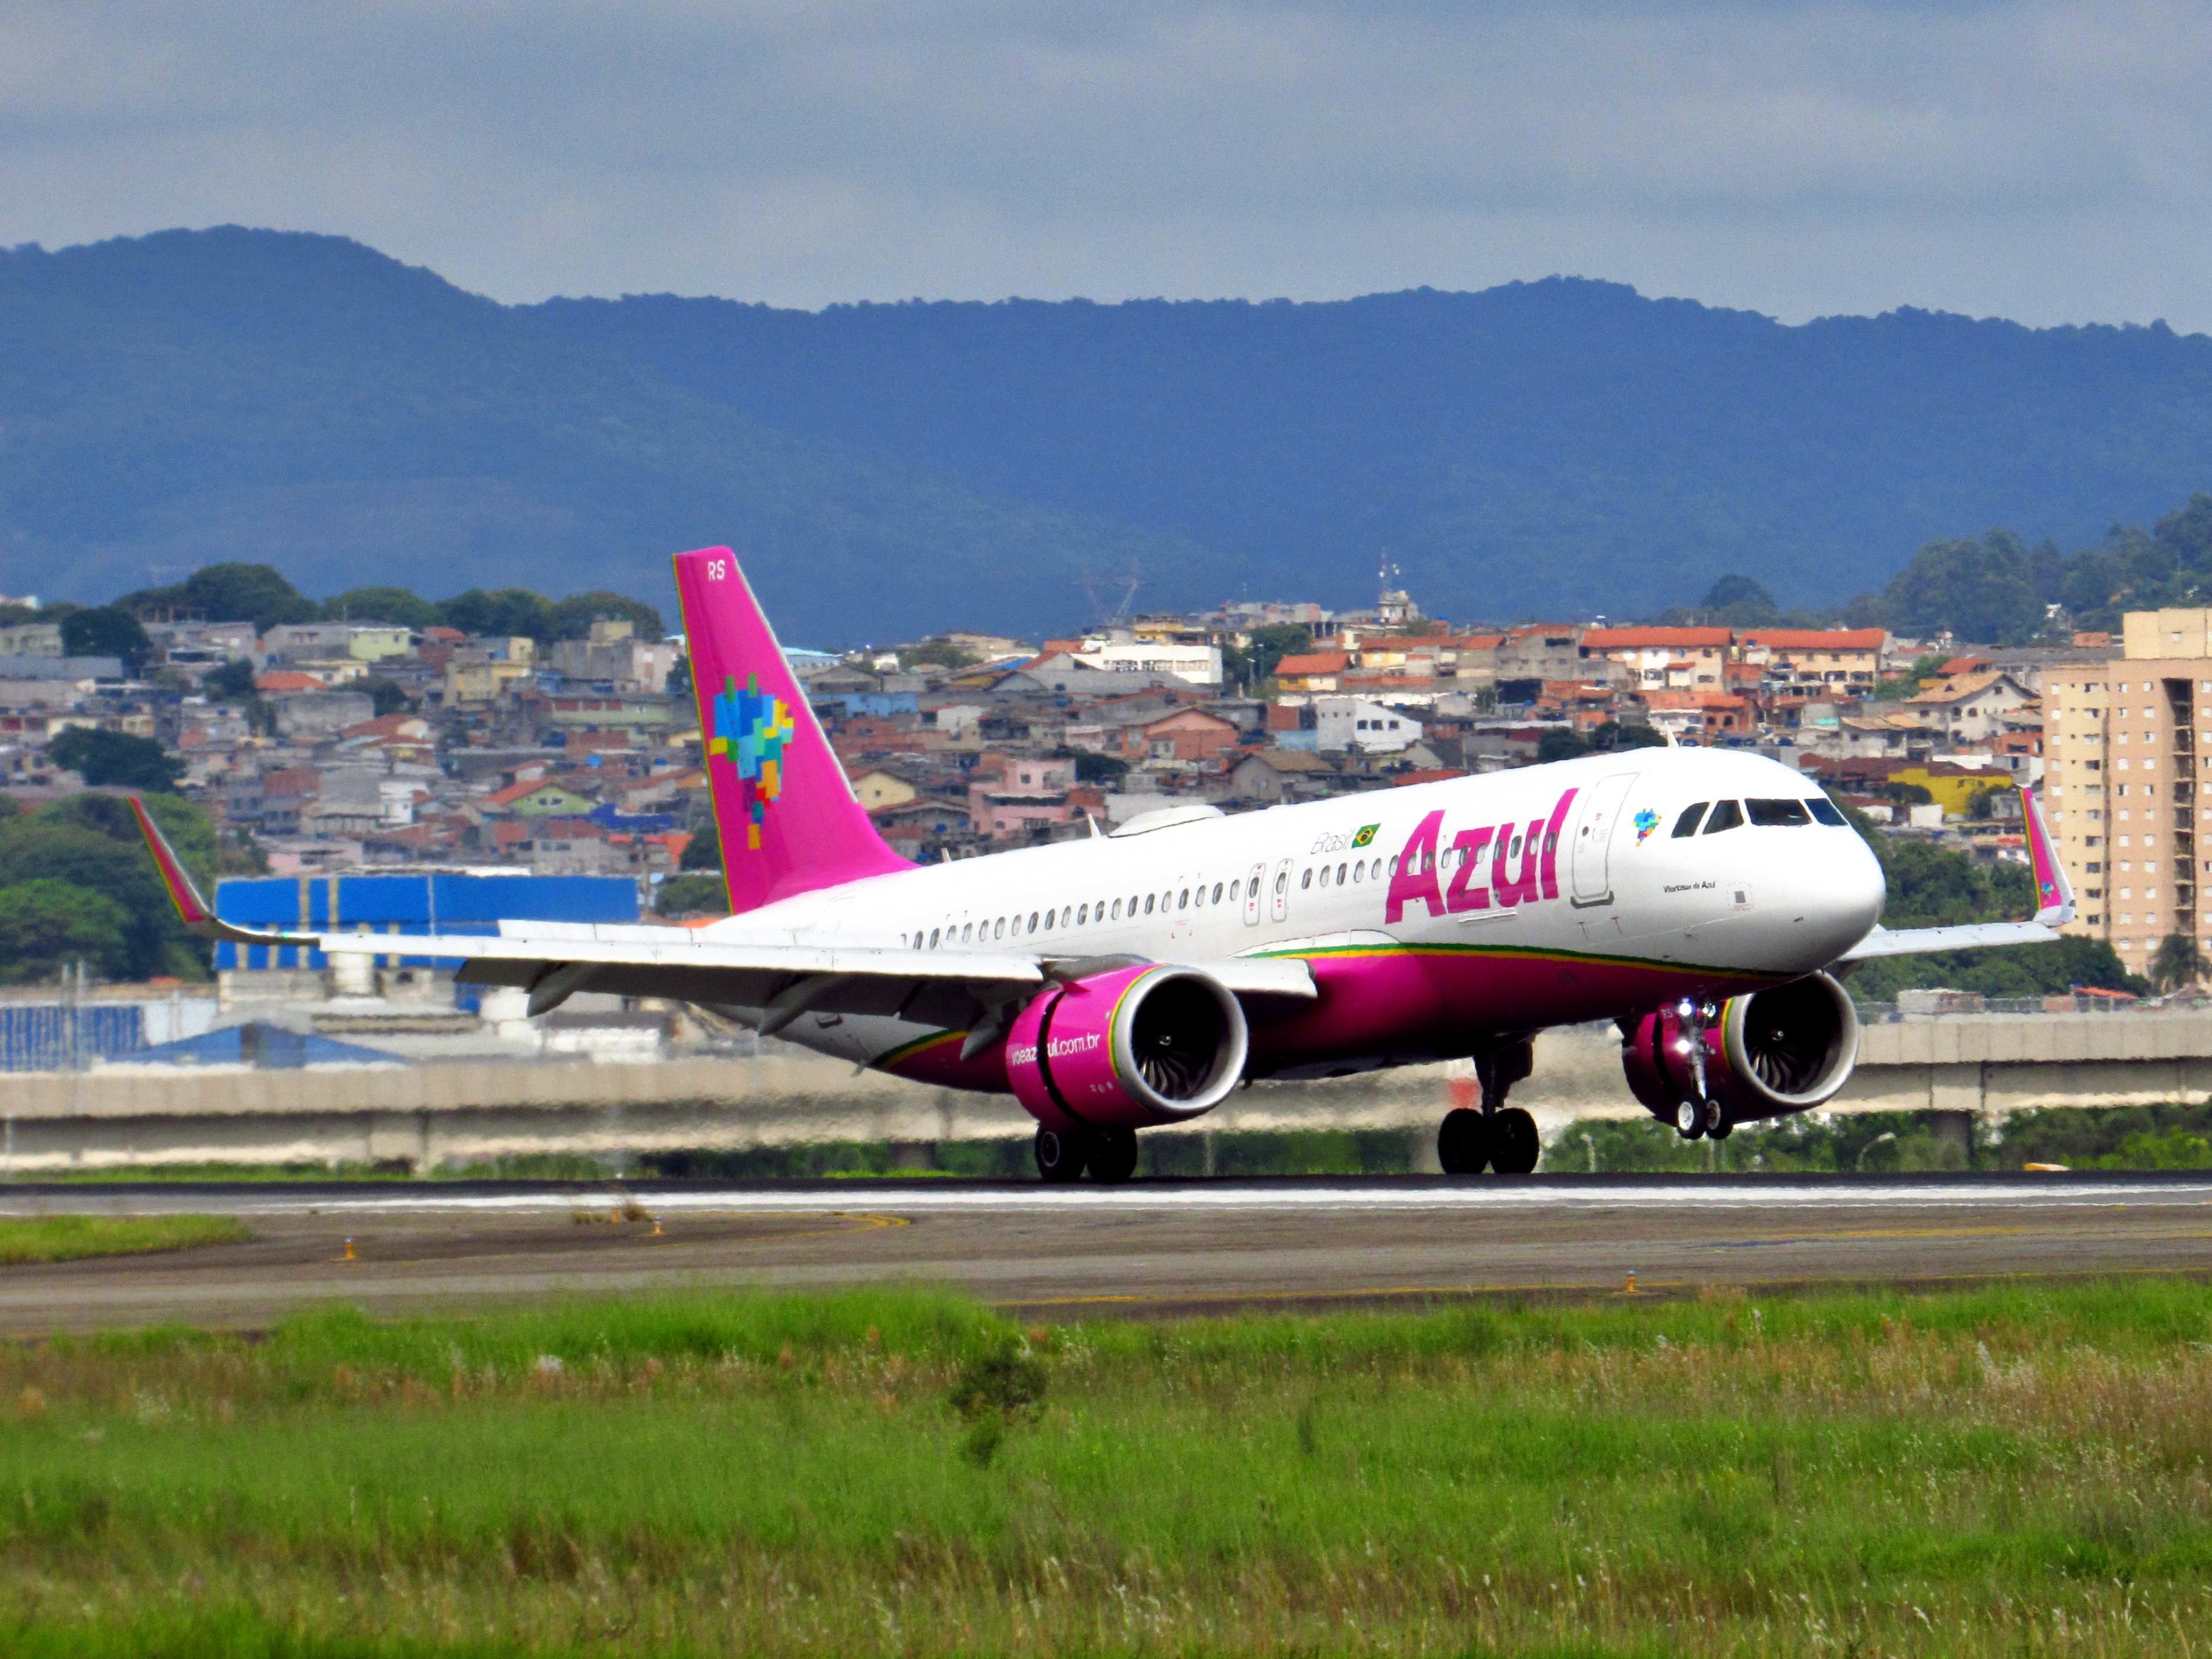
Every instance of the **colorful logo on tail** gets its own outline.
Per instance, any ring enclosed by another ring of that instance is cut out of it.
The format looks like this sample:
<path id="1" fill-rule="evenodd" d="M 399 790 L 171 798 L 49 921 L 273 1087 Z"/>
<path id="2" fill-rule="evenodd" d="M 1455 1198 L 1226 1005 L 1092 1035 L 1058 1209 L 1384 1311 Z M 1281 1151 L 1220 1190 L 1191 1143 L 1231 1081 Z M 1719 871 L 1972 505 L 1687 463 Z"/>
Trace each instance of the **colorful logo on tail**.
<path id="1" fill-rule="evenodd" d="M 707 746 L 709 757 L 720 753 L 731 760 L 745 790 L 747 848 L 757 851 L 767 809 L 781 793 L 784 752 L 795 731 L 791 712 L 781 699 L 761 690 L 757 677 L 750 675 L 743 689 L 729 676 L 713 703 L 713 735 Z"/>

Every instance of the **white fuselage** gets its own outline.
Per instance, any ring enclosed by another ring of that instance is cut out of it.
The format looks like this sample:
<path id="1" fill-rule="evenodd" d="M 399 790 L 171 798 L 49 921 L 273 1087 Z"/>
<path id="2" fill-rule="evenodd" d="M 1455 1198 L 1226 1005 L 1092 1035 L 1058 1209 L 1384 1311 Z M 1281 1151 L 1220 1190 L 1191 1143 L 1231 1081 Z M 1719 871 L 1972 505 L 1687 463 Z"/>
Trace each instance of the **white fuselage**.
<path id="1" fill-rule="evenodd" d="M 1739 751 L 1648 748 L 1541 766 L 1121 832 L 874 877 L 793 897 L 709 927 L 706 937 L 786 928 L 938 951 L 1018 951 L 1066 958 L 1127 957 L 1193 964 L 1239 956 L 1471 950 L 1503 957 L 1543 954 L 1785 980 L 1826 967 L 1864 938 L 1880 921 L 1884 879 L 1870 848 L 1827 806 L 1820 788 L 1777 762 Z M 863 1063 L 898 1048 L 927 1029 L 890 1018 L 804 1018 L 786 1036 Z M 1533 841 L 1556 822 L 1550 865 L 1556 896 L 1523 889 L 1539 859 Z M 1520 1028 L 1594 1017 L 1579 1001 L 1514 1022 Z M 1698 834 L 1675 833 L 1687 808 L 1727 801 L 1702 815 Z M 1708 832 L 1713 817 L 1738 815 L 1745 821 Z"/>

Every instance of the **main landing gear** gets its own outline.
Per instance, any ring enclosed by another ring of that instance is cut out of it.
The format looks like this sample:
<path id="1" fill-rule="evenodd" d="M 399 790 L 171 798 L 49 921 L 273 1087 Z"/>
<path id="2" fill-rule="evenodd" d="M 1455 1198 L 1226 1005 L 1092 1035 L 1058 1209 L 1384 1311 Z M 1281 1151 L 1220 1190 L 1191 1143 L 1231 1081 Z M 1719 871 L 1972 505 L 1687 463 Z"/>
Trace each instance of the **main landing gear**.
<path id="1" fill-rule="evenodd" d="M 1674 1124 L 1680 1137 L 1686 1142 L 1707 1137 L 1718 1140 L 1726 1139 L 1733 1131 L 1734 1123 L 1718 1101 L 1685 1099 L 1676 1108 Z"/>
<path id="2" fill-rule="evenodd" d="M 1541 1151 L 1534 1118 L 1524 1109 L 1504 1104 L 1511 1085 L 1528 1077 L 1533 1063 L 1532 1045 L 1524 1040 L 1477 1053 L 1474 1061 L 1481 1102 L 1480 1109 L 1456 1108 L 1447 1114 L 1439 1129 L 1437 1146 L 1440 1164 L 1447 1174 L 1479 1174 L 1487 1167 L 1502 1175 L 1526 1175 L 1534 1170 Z"/>
<path id="3" fill-rule="evenodd" d="M 1050 1184 L 1066 1184 L 1080 1179 L 1086 1170 L 1096 1182 L 1110 1185 L 1126 1182 L 1133 1175 L 1139 1152 L 1134 1130 L 1109 1128 L 1065 1133 L 1041 1125 L 1035 1138 L 1034 1154 L 1041 1179 Z"/>

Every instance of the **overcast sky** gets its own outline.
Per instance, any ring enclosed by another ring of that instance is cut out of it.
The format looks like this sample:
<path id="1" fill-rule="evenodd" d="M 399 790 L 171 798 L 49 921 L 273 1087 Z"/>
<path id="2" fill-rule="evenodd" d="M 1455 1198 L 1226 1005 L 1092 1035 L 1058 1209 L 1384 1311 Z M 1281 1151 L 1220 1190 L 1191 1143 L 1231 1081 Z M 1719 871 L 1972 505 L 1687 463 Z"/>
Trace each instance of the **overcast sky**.
<path id="1" fill-rule="evenodd" d="M 173 226 L 237 222 L 346 234 L 499 299 L 676 290 L 799 305 L 903 297 L 1340 296 L 1425 284 L 1457 289 L 1568 272 L 1798 319 L 1908 304 L 2046 323 L 2165 319 L 2179 330 L 2212 326 L 2212 5 L 2148 0 L 2084 3 L 1483 3 L 987 0 L 514 0 L 514 3 L 293 0 L 7 0 L 0 7 L 0 242 L 60 245 Z"/>

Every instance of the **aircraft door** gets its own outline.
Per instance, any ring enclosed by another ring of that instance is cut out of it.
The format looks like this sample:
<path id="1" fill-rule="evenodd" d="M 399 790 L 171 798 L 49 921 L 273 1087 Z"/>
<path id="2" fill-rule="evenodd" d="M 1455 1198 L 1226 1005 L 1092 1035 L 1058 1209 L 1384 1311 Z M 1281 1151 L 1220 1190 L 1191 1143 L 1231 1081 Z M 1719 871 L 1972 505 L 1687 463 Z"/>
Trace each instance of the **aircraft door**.
<path id="1" fill-rule="evenodd" d="M 1571 902 L 1577 906 L 1592 906 L 1613 902 L 1609 876 L 1609 848 L 1628 792 L 1637 780 L 1633 772 L 1607 776 L 1581 798 L 1571 842 Z"/>
<path id="2" fill-rule="evenodd" d="M 1261 916 L 1262 892 L 1267 869 L 1264 862 L 1252 866 L 1248 877 L 1243 919 L 1245 926 L 1251 927 L 1259 925 Z"/>
<path id="3" fill-rule="evenodd" d="M 1278 862 L 1272 879 L 1270 896 L 1272 921 L 1279 923 L 1287 920 L 1291 873 L 1294 860 L 1286 859 Z"/>

